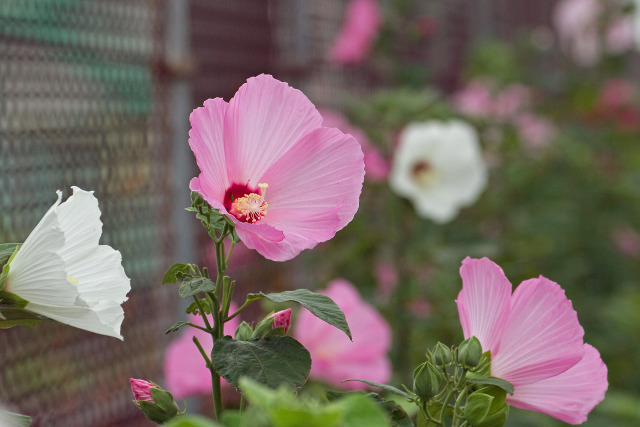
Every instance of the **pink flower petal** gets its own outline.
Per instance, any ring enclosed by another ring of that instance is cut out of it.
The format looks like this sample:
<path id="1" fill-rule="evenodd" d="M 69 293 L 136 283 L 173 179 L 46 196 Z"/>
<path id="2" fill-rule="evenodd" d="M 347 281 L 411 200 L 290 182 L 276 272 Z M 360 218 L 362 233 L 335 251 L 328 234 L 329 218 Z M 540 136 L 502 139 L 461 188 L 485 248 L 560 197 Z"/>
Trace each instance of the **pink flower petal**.
<path id="1" fill-rule="evenodd" d="M 344 312 L 353 336 L 353 342 L 341 331 L 318 319 L 306 310 L 301 312 L 296 320 L 294 335 L 311 353 L 312 360 L 311 377 L 329 382 L 334 385 L 351 389 L 361 389 L 367 387 L 362 384 L 340 383 L 345 379 L 359 377 L 383 383 L 390 378 L 391 372 L 390 363 L 386 355 L 390 347 L 391 333 L 389 326 L 375 309 L 363 302 L 353 285 L 341 278 L 332 282 L 324 293 L 335 301 Z"/>
<path id="2" fill-rule="evenodd" d="M 571 368 L 556 376 L 516 388 L 513 396 L 507 396 L 507 402 L 517 408 L 541 412 L 568 423 L 573 424 L 583 423 L 592 409 L 603 400 L 608 387 L 607 374 L 607 369 L 597 350 L 588 344 L 584 344 L 584 354 L 581 360 Z"/>
<path id="3" fill-rule="evenodd" d="M 223 122 L 228 104 L 220 98 L 206 100 L 203 107 L 197 108 L 190 115 L 191 130 L 189 132 L 189 144 L 195 156 L 199 168 L 201 172 L 198 178 L 194 178 L 189 187 L 194 191 L 198 191 L 212 206 L 219 208 L 223 199 L 225 191 L 230 185 L 227 175 L 224 147 Z"/>
<path id="4" fill-rule="evenodd" d="M 482 344 L 484 351 L 491 350 L 493 355 L 498 351 L 500 337 L 509 311 L 512 286 L 499 266 L 487 258 L 473 259 L 468 257 L 463 260 L 460 272 L 463 283 L 463 289 L 459 294 L 457 300 L 459 315 L 465 338 L 476 336 Z"/>
<path id="5" fill-rule="evenodd" d="M 303 93 L 283 82 L 278 81 L 271 76 L 263 74 L 249 79 L 239 89 L 229 103 L 224 120 L 224 139 L 226 160 L 230 181 L 243 184 L 248 183 L 252 186 L 256 186 L 260 179 L 271 165 L 308 133 L 321 126 L 322 118 L 314 106 Z"/>
<path id="6" fill-rule="evenodd" d="M 353 137 L 333 128 L 319 128 L 308 134 L 271 166 L 261 179 L 269 185 L 267 199 L 270 209 L 265 221 L 271 225 L 286 217 L 282 212 L 293 210 L 317 212 L 330 210 L 339 205 L 340 209 L 338 213 L 339 220 L 334 229 L 329 231 L 330 237 L 352 220 L 359 205 L 359 198 L 364 178 L 363 152 Z M 287 229 L 275 226 L 286 234 Z M 288 215 L 291 219 L 295 221 L 295 215 Z M 296 226 L 289 222 L 292 228 Z"/>
<path id="7" fill-rule="evenodd" d="M 329 59 L 338 64 L 357 64 L 366 58 L 372 48 L 378 33 L 381 22 L 380 14 L 378 5 L 375 0 L 352 0 L 347 7 L 343 27 L 336 39 L 329 53 Z"/>
<path id="8" fill-rule="evenodd" d="M 583 330 L 578 321 L 577 314 L 559 284 L 542 277 L 525 281 L 515 290 L 512 297 L 510 314 L 505 324 L 498 352 L 492 355 L 492 375 L 509 381 L 516 387 L 545 379 L 562 373 L 577 363 L 583 356 Z"/>

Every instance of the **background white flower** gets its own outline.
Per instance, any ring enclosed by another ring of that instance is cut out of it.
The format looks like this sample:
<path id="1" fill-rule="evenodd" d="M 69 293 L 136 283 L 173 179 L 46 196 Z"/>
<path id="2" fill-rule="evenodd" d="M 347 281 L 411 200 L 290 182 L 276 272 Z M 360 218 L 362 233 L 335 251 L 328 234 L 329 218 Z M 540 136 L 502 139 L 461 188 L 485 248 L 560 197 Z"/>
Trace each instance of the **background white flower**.
<path id="1" fill-rule="evenodd" d="M 122 339 L 120 330 L 124 315 L 121 304 L 128 299 L 126 295 L 130 290 L 130 280 L 126 275 L 121 264 L 121 254 L 109 246 L 98 244 L 103 229 L 97 200 L 92 193 L 73 186 L 73 195 L 61 204 L 62 193 L 58 191 L 58 199 L 33 230 L 10 263 L 4 289 L 28 301 L 25 309 L 63 323 L 85 330 Z"/>
<path id="2" fill-rule="evenodd" d="M 456 216 L 460 207 L 467 206 L 475 202 L 486 185 L 487 179 L 487 171 L 478 140 L 477 132 L 470 125 L 458 120 L 446 122 L 429 121 L 422 123 L 412 123 L 406 127 L 400 137 L 400 141 L 394 157 L 390 179 L 390 186 L 394 192 L 411 200 L 419 215 L 433 220 L 438 223 L 448 222 Z"/>

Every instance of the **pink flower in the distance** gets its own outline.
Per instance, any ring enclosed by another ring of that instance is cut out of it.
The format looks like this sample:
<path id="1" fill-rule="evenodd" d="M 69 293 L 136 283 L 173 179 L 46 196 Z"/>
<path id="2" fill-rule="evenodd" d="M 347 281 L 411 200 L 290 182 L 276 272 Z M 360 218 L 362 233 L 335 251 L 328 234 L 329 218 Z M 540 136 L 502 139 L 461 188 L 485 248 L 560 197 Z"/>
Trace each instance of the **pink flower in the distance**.
<path id="1" fill-rule="evenodd" d="M 209 371 L 206 367 L 204 359 L 193 341 L 194 336 L 198 339 L 206 354 L 210 355 L 213 347 L 211 335 L 198 329 L 190 327 L 185 327 L 180 337 L 170 343 L 165 353 L 164 368 L 164 373 L 168 389 L 176 400 L 193 395 L 211 394 L 211 376 Z M 224 335 L 233 335 L 240 323 L 237 317 L 224 324 Z M 196 325 L 204 327 L 204 322 L 201 316 L 189 314 L 188 321 Z M 230 312 L 235 312 L 236 306 L 232 303 Z M 222 385 L 228 387 L 228 383 L 222 378 Z M 211 314 L 208 321 L 212 322 Z"/>
<path id="2" fill-rule="evenodd" d="M 491 375 L 512 382 L 515 394 L 507 396 L 507 402 L 518 408 L 544 413 L 568 423 L 577 424 L 584 422 L 590 412 L 603 398 L 608 387 L 607 370 L 597 350 L 583 341 L 584 332 L 578 321 L 577 314 L 560 286 L 542 276 L 522 282 L 512 294 L 512 286 L 500 267 L 487 258 L 477 259 L 465 258 L 460 269 L 463 285 L 457 300 L 459 315 L 465 338 L 476 336 L 482 344 L 483 351 L 491 351 Z"/>
<path id="3" fill-rule="evenodd" d="M 275 313 L 272 316 L 274 320 L 273 323 L 273 328 L 283 327 L 285 332 L 286 333 L 290 325 L 292 309 L 288 308 L 289 309 L 282 310 Z"/>
<path id="4" fill-rule="evenodd" d="M 366 388 L 365 384 L 353 381 L 342 383 L 343 380 L 351 378 L 362 378 L 383 383 L 390 379 L 391 367 L 387 354 L 391 343 L 391 333 L 388 324 L 376 310 L 362 300 L 354 286 L 345 280 L 337 279 L 330 283 L 324 294 L 330 297 L 343 310 L 352 333 L 353 342 L 340 330 L 318 319 L 306 310 L 301 311 L 296 320 L 294 331 L 295 338 L 303 344 L 311 354 L 312 362 L 310 377 L 338 386 L 354 390 Z"/>
<path id="5" fill-rule="evenodd" d="M 478 80 L 472 81 L 460 91 L 453 95 L 452 102 L 455 108 L 457 108 L 460 112 L 473 117 L 487 117 L 493 113 L 493 97 L 489 86 Z"/>
<path id="6" fill-rule="evenodd" d="M 548 145 L 552 139 L 556 137 L 557 131 L 554 125 L 549 121 L 543 118 L 527 112 L 521 114 L 515 119 L 515 123 L 521 136 L 529 148 L 538 148 Z"/>
<path id="7" fill-rule="evenodd" d="M 149 401 L 154 402 L 150 392 L 151 388 L 156 388 L 156 386 L 149 382 L 143 380 L 130 378 L 130 383 L 133 395 L 136 401 Z"/>
<path id="8" fill-rule="evenodd" d="M 361 129 L 354 126 L 350 123 L 346 117 L 339 113 L 321 108 L 320 112 L 323 118 L 323 127 L 336 128 L 354 137 L 360 144 L 364 154 L 365 170 L 367 179 L 373 182 L 379 182 L 387 179 L 390 169 L 389 163 L 384 157 L 380 150 L 372 143 Z"/>
<path id="9" fill-rule="evenodd" d="M 329 54 L 329 59 L 334 62 L 341 65 L 356 64 L 365 59 L 371 50 L 377 36 L 381 23 L 379 7 L 376 0 L 351 0 L 346 11 L 343 26 L 332 47 Z"/>
<path id="10" fill-rule="evenodd" d="M 194 110 L 190 117 L 189 143 L 200 169 L 200 175 L 190 181 L 190 190 L 197 191 L 213 207 L 233 221 L 237 234 L 247 247 L 274 261 L 284 261 L 293 258 L 301 252 L 329 239 L 351 221 L 357 209 L 364 176 L 363 152 L 356 140 L 337 129 L 322 127 L 322 117 L 314 106 L 301 92 L 265 74 L 249 79 L 228 103 L 219 97 L 205 101 L 204 106 Z"/>

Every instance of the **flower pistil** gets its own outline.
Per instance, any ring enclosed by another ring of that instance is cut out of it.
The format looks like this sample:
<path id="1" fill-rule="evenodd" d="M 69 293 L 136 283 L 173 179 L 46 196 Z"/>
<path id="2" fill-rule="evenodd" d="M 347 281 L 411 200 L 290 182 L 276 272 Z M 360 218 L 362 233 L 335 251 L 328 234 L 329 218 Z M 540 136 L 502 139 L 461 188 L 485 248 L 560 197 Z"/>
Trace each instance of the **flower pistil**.
<path id="1" fill-rule="evenodd" d="M 269 184 L 263 183 L 258 184 L 261 194 L 251 193 L 245 195 L 237 199 L 233 203 L 232 212 L 239 220 L 253 223 L 259 220 L 265 216 L 267 212 L 268 204 L 265 200 L 266 190 Z"/>

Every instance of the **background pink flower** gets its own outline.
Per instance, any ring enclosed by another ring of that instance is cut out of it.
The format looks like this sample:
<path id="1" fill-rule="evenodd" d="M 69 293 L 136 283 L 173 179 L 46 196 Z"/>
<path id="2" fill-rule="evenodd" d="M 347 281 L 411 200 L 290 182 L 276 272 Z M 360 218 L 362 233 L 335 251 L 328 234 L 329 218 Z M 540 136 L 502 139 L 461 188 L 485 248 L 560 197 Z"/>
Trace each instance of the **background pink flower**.
<path id="1" fill-rule="evenodd" d="M 375 0 L 351 0 L 347 7 L 344 20 L 343 26 L 334 43 L 330 50 L 329 59 L 334 62 L 341 65 L 356 64 L 364 60 L 368 55 L 372 48 L 378 33 L 381 23 L 379 7 Z"/>
<path id="2" fill-rule="evenodd" d="M 197 337 L 205 352 L 210 356 L 213 345 L 211 336 L 206 332 L 190 327 L 184 327 L 181 336 L 169 344 L 165 353 L 164 368 L 164 373 L 168 391 L 178 400 L 193 395 L 206 395 L 212 393 L 210 371 L 206 368 L 205 361 L 193 341 L 193 336 Z M 224 325 L 224 335 L 233 335 L 240 323 L 237 317 Z M 200 326 L 204 326 L 204 322 L 201 316 L 197 316 L 190 314 L 187 321 Z M 222 378 L 222 387 L 229 387 L 228 383 Z M 232 303 L 230 312 L 236 311 L 237 306 Z M 211 314 L 209 318 L 211 323 Z"/>
<path id="3" fill-rule="evenodd" d="M 331 282 L 323 293 L 333 299 L 344 312 L 353 336 L 353 342 L 340 330 L 318 319 L 306 310 L 300 312 L 295 322 L 294 335 L 310 352 L 312 360 L 310 377 L 337 386 L 355 390 L 363 389 L 367 387 L 364 383 L 351 381 L 342 383 L 343 380 L 350 378 L 360 378 L 383 383 L 390 379 L 391 367 L 387 354 L 391 343 L 391 333 L 388 324 L 376 310 L 362 300 L 354 286 L 344 279 L 338 279 Z"/>
<path id="4" fill-rule="evenodd" d="M 191 190 L 199 192 L 209 204 L 234 222 L 237 234 L 245 245 L 271 260 L 284 261 L 331 238 L 351 220 L 357 210 L 364 177 L 363 151 L 353 137 L 333 128 L 322 127 L 322 118 L 311 102 L 299 91 L 266 74 L 248 79 L 228 104 L 220 98 L 205 101 L 204 106 L 194 110 L 190 117 L 192 128 L 189 133 L 189 143 L 202 173 L 190 182 Z"/>
<path id="5" fill-rule="evenodd" d="M 557 134 L 557 130 L 551 122 L 543 118 L 527 112 L 521 114 L 515 119 L 515 123 L 518 129 L 519 134 L 523 139 L 526 145 L 531 148 L 537 148 L 545 146 L 549 144 Z"/>
<path id="6" fill-rule="evenodd" d="M 370 141 L 362 130 L 352 125 L 345 116 L 337 112 L 323 109 L 320 110 L 323 120 L 323 126 L 327 127 L 336 128 L 354 137 L 360 144 L 364 154 L 365 170 L 367 179 L 373 182 L 380 182 L 386 180 L 389 174 L 390 168 L 389 162 L 385 158 L 379 149 Z"/>
<path id="7" fill-rule="evenodd" d="M 512 287 L 501 268 L 487 258 L 477 259 L 465 258 L 460 271 L 464 286 L 457 299 L 459 315 L 465 338 L 476 336 L 480 341 L 484 351 L 491 351 L 491 375 L 512 382 L 515 390 L 513 396 L 507 395 L 507 402 L 515 407 L 545 413 L 568 423 L 577 424 L 585 421 L 590 411 L 603 399 L 608 386 L 607 369 L 596 350 L 583 342 L 583 330 L 578 321 L 576 313 L 560 286 L 542 276 L 522 282 L 511 295 Z"/>
<path id="8" fill-rule="evenodd" d="M 455 108 L 461 112 L 472 117 L 488 117 L 491 113 L 493 109 L 493 101 L 491 91 L 489 86 L 478 80 L 475 80 L 470 82 L 460 91 L 453 95 L 452 102 Z"/>

